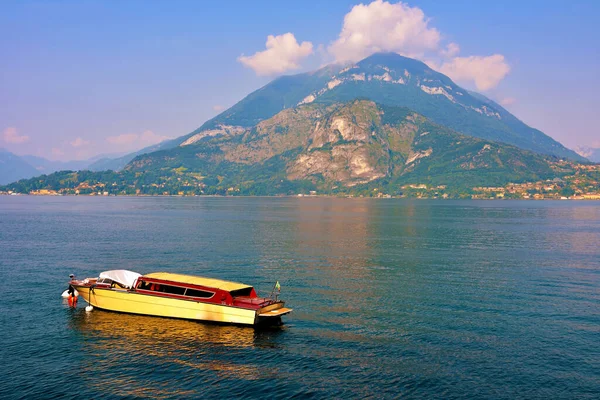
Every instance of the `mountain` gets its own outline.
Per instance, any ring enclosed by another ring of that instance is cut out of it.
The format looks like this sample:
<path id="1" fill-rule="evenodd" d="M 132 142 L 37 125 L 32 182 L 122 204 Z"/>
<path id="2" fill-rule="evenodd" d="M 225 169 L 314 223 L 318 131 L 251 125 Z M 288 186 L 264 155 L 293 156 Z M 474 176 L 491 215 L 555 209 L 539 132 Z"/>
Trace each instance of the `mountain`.
<path id="1" fill-rule="evenodd" d="M 44 174 L 50 174 L 59 171 L 70 171 L 90 169 L 90 166 L 96 163 L 101 159 L 108 161 L 113 160 L 108 157 L 114 157 L 118 155 L 104 155 L 96 156 L 86 160 L 59 161 L 49 160 L 45 158 L 31 155 L 18 156 L 3 149 L 0 149 L 0 184 L 4 184 L 21 179 L 25 179 Z"/>
<path id="2" fill-rule="evenodd" d="M 543 156 L 508 145 L 463 135 L 439 125 L 407 108 L 377 104 L 369 100 L 355 100 L 347 103 L 325 104 L 319 103 L 305 104 L 285 110 L 251 128 L 229 129 L 222 134 L 206 136 L 173 149 L 146 154 L 133 160 L 123 171 L 135 174 L 147 173 L 160 175 L 160 171 L 179 171 L 183 175 L 212 178 L 219 177 L 220 184 L 234 187 L 269 186 L 268 194 L 278 193 L 278 182 L 297 183 L 301 182 L 320 190 L 326 190 L 337 186 L 349 188 L 379 180 L 395 185 L 411 183 L 456 184 L 471 186 L 486 184 L 498 184 L 526 179 L 537 179 L 554 176 L 549 161 Z"/>
<path id="3" fill-rule="evenodd" d="M 139 155 L 174 147 L 179 144 L 171 140 L 167 140 L 157 144 L 149 146 L 134 152 L 125 154 L 121 153 L 107 154 L 97 155 L 86 160 L 56 161 L 50 160 L 40 157 L 29 155 L 22 156 L 20 157 L 37 170 L 37 174 L 26 176 L 28 177 L 43 174 L 49 174 L 58 171 L 64 171 L 68 170 L 73 171 L 83 170 L 98 171 L 111 170 L 118 171 L 122 169 L 132 160 Z"/>
<path id="4" fill-rule="evenodd" d="M 342 68 L 332 66 L 310 73 L 281 77 L 249 95 L 234 106 L 208 121 L 195 131 L 178 139 L 180 144 L 194 139 L 194 135 L 218 135 L 222 129 L 237 129 L 250 127 L 261 121 L 271 117 L 284 109 L 310 103 L 330 104 L 347 102 L 357 98 L 369 99 L 381 104 L 406 107 L 428 118 L 433 122 L 467 135 L 514 145 L 527 150 L 581 161 L 585 159 L 536 129 L 529 127 L 502 107 L 484 96 L 461 88 L 446 76 L 433 70 L 422 62 L 392 53 L 377 53 L 353 65 Z"/>
<path id="5" fill-rule="evenodd" d="M 333 65 L 322 68 L 317 71 L 290 76 L 281 76 L 265 86 L 250 94 L 230 108 L 211 119 L 194 131 L 176 140 L 178 145 L 200 132 L 218 129 L 222 126 L 234 126 L 251 127 L 262 121 L 271 117 L 285 109 L 295 107 L 308 95 L 324 86 L 341 67 Z"/>
<path id="6" fill-rule="evenodd" d="M 307 94 L 323 86 L 340 67 L 334 66 L 327 66 L 317 71 L 290 76 L 283 76 L 276 79 L 269 84 L 250 94 L 230 108 L 211 119 L 192 132 L 179 138 L 165 141 L 125 155 L 116 159 L 101 160 L 89 166 L 90 170 L 96 171 L 105 170 L 120 170 L 138 155 L 175 148 L 182 143 L 201 132 L 203 137 L 218 134 L 229 126 L 236 127 L 252 127 L 261 121 L 271 117 L 284 109 L 296 106 Z"/>
<path id="7" fill-rule="evenodd" d="M 512 185 L 527 195 L 536 190 L 550 190 L 552 195 L 572 195 L 582 185 L 587 188 L 598 184 L 600 169 L 595 167 L 532 152 L 510 145 L 460 134 L 404 107 L 384 105 L 365 99 L 333 104 L 312 103 L 286 109 L 252 127 L 243 129 L 226 129 L 223 134 L 205 136 L 188 144 L 138 156 L 119 172 L 65 171 L 11 184 L 0 190 L 11 190 L 23 193 L 45 189 L 62 193 L 155 194 L 287 195 L 315 191 L 324 194 L 342 194 L 372 196 L 378 193 L 423 195 L 415 191 L 424 190 L 432 196 L 458 197 Z"/>
<path id="8" fill-rule="evenodd" d="M 23 159 L 31 165 L 35 167 L 39 174 L 48 174 L 56 171 L 69 170 L 81 170 L 88 169 L 99 160 L 110 160 L 114 158 L 122 156 L 122 154 L 110 154 L 106 155 L 98 155 L 85 160 L 58 161 L 46 159 L 42 157 L 27 155 L 22 156 Z"/>
<path id="9" fill-rule="evenodd" d="M 572 166 L 551 156 L 542 155 L 513 146 L 460 134 L 404 107 L 384 105 L 368 100 L 354 100 L 346 103 L 324 104 L 315 102 L 286 109 L 250 128 L 228 130 L 223 134 L 205 136 L 189 144 L 138 156 L 120 172 L 61 172 L 8 185 L 7 189 L 25 193 L 42 189 L 71 193 L 107 192 L 117 194 L 227 194 L 268 195 L 306 193 L 315 189 L 318 193 L 371 195 L 378 193 L 402 194 L 409 186 L 421 187 L 425 185 L 452 196 L 468 193 L 480 186 L 501 186 L 513 182 L 543 181 L 573 174 Z"/>
<path id="10" fill-rule="evenodd" d="M 47 175 L 59 171 L 79 171 L 83 170 L 98 171 L 102 171 L 109 170 L 118 171 L 122 169 L 132 160 L 137 156 L 152 152 L 176 147 L 179 143 L 173 140 L 168 140 L 157 144 L 146 147 L 138 151 L 126 154 L 104 154 L 95 156 L 85 160 L 57 161 L 31 155 L 18 156 L 5 150 L 0 148 L 0 184 L 6 184 L 21 179 L 26 179 L 40 175 Z"/>
<path id="11" fill-rule="evenodd" d="M 6 184 L 20 179 L 24 179 L 39 175 L 39 171 L 38 171 L 24 159 L 4 149 L 0 149 L 0 185 Z"/>
<path id="12" fill-rule="evenodd" d="M 394 54 L 381 53 L 344 68 L 326 67 L 312 73 L 281 77 L 249 95 L 190 134 L 139 151 L 120 158 L 112 171 L 97 173 L 87 171 L 53 174 L 11 186 L 11 190 L 26 191 L 48 189 L 82 193 L 89 191 L 128 194 L 289 194 L 316 190 L 322 193 L 373 194 L 372 190 L 398 194 L 408 185 L 432 185 L 454 193 L 467 193 L 477 187 L 501 186 L 513 183 L 569 178 L 589 169 L 579 167 L 577 162 L 585 159 L 537 130 L 530 128 L 493 101 L 479 94 L 462 89 L 448 78 L 417 61 Z M 590 176 L 577 182 L 596 183 L 596 176 Z"/>

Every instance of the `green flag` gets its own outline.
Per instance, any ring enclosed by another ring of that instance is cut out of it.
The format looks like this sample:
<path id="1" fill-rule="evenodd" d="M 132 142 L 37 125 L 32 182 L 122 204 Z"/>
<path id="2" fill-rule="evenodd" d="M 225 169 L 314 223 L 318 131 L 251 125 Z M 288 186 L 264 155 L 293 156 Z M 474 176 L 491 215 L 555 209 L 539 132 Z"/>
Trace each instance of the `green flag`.
<path id="1" fill-rule="evenodd" d="M 275 287 L 279 292 L 281 288 L 278 280 L 275 285 Z"/>

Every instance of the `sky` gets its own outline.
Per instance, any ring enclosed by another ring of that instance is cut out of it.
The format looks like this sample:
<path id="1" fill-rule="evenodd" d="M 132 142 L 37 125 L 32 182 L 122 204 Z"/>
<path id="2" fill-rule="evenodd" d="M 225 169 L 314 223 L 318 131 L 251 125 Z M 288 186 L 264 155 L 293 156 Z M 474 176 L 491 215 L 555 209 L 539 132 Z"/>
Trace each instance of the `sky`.
<path id="1" fill-rule="evenodd" d="M 540 130 L 571 149 L 581 146 L 600 148 L 600 26 L 600 1 L 508 1 L 500 2 L 419 0 L 403 2 L 377 0 L 361 2 L 342 0 L 314 1 L 173 1 L 3 0 L 0 4 L 0 147 L 20 155 L 30 154 L 63 161 L 133 151 L 169 138 L 181 137 L 279 75 L 311 71 L 332 62 L 352 63 L 376 51 L 390 51 L 424 60 L 429 66 L 446 74 L 462 86 L 492 98 L 529 125 Z"/>

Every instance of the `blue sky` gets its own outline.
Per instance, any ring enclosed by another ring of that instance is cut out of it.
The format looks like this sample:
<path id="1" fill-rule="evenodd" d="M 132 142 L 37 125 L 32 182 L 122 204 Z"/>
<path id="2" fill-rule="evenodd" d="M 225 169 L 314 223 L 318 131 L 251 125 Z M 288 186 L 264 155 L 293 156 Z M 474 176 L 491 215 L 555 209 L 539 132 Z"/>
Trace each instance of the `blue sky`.
<path id="1" fill-rule="evenodd" d="M 571 148 L 579 146 L 600 147 L 600 45 L 600 1 L 530 1 L 524 2 L 428 1 L 364 3 L 362 8 L 352 1 L 261 1 L 257 2 L 139 1 L 23 1 L 1 1 L 0 7 L 0 146 L 19 154 L 32 154 L 61 160 L 86 158 L 101 153 L 118 153 L 134 150 L 168 137 L 177 137 L 192 131 L 208 119 L 282 73 L 289 74 L 315 69 L 326 63 L 367 53 L 376 46 L 420 58 L 453 77 L 461 86 L 477 90 L 499 102 L 524 121 Z M 372 34 L 370 45 L 350 46 L 339 41 L 344 34 Z M 402 30 L 397 36 L 381 41 L 380 36 L 389 28 Z M 275 52 L 263 54 L 268 36 L 274 35 Z M 346 23 L 344 18 L 368 17 L 367 25 Z M 400 29 L 395 19 L 402 19 Z"/>

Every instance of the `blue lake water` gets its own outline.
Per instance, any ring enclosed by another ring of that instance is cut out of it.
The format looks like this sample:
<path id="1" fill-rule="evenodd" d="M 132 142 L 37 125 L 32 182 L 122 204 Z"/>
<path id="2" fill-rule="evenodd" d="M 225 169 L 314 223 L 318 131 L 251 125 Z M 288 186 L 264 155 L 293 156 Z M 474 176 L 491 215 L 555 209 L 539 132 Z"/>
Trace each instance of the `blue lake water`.
<path id="1" fill-rule="evenodd" d="M 424 201 L 399 199 L 259 198 L 0 197 L 0 398 L 206 398 L 210 397 L 283 398 L 596 398 L 600 398 L 600 202 L 544 201 Z M 60 297 L 72 272 L 81 278 L 97 276 L 100 271 L 124 268 L 143 273 L 166 271 L 203 275 L 249 283 L 266 296 L 278 279 L 288 306 L 294 309 L 281 329 L 260 330 L 97 311 L 86 314 L 83 299 L 76 310 L 68 307 Z"/>

